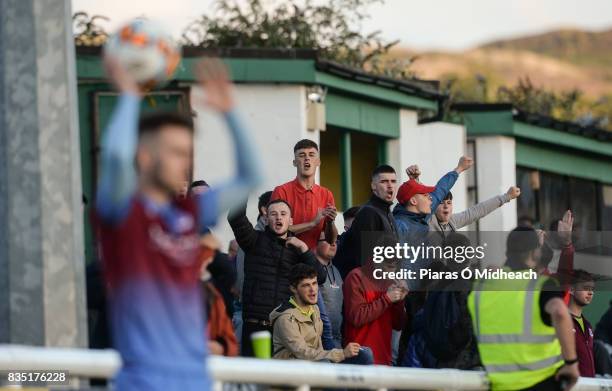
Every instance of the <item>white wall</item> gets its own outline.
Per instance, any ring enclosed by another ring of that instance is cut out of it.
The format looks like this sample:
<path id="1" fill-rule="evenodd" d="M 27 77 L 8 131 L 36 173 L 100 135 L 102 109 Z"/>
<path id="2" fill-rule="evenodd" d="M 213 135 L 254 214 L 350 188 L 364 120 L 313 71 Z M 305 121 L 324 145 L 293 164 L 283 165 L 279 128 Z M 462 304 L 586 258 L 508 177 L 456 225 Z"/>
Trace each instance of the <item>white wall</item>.
<path id="1" fill-rule="evenodd" d="M 422 172 L 421 181 L 429 185 L 435 185 L 439 178 L 456 167 L 459 159 L 465 152 L 466 135 L 464 126 L 438 122 L 422 125 L 417 125 L 417 112 L 403 109 L 400 113 L 400 139 L 388 141 L 388 152 L 389 160 L 398 173 L 402 182 L 408 179 L 405 170 L 409 165 L 418 164 Z M 467 187 L 465 177 L 461 175 L 452 190 L 454 207 L 456 211 L 464 210 L 467 205 Z"/>
<path id="2" fill-rule="evenodd" d="M 400 183 L 408 179 L 404 171 L 409 165 L 414 164 L 414 161 L 410 155 L 409 152 L 412 143 L 411 136 L 418 126 L 418 117 L 416 111 L 406 110 L 400 110 L 400 134 L 398 139 L 389 140 L 387 143 L 387 149 L 388 161 L 391 166 L 394 167 L 398 174 L 398 179 Z"/>
<path id="3" fill-rule="evenodd" d="M 510 186 L 516 185 L 516 173 L 515 142 L 514 138 L 498 136 L 476 138 L 476 161 L 478 196 L 480 202 L 499 194 L 505 193 Z M 480 229 L 484 231 L 509 231 L 516 227 L 517 221 L 516 201 L 512 201 L 480 220 Z"/>
<path id="4" fill-rule="evenodd" d="M 296 173 L 292 164 L 294 144 L 301 139 L 308 138 L 319 143 L 319 133 L 306 130 L 306 92 L 304 86 L 284 85 L 250 85 L 236 85 L 236 96 L 239 114 L 245 125 L 251 133 L 255 150 L 264 174 L 264 184 L 251 195 L 247 214 L 254 225 L 257 214 L 257 199 L 260 194 L 294 178 Z M 197 131 L 194 144 L 194 179 L 204 179 L 212 185 L 232 176 L 235 171 L 235 158 L 232 143 L 225 125 L 220 117 L 206 109 L 193 106 L 197 113 L 196 122 Z M 227 243 L 234 237 L 224 215 L 213 232 L 220 238 L 225 252 Z M 200 92 L 194 89 L 192 93 L 192 103 Z"/>
<path id="5" fill-rule="evenodd" d="M 477 176 L 478 198 L 481 202 L 493 196 L 506 192 L 509 187 L 516 184 L 515 140 L 509 137 L 501 136 L 476 137 L 476 162 Z M 516 201 L 514 200 L 480 220 L 481 244 L 487 243 L 487 263 L 501 265 L 505 259 L 505 242 L 508 232 L 516 227 L 517 219 Z M 487 231 L 493 232 L 487 235 Z"/>

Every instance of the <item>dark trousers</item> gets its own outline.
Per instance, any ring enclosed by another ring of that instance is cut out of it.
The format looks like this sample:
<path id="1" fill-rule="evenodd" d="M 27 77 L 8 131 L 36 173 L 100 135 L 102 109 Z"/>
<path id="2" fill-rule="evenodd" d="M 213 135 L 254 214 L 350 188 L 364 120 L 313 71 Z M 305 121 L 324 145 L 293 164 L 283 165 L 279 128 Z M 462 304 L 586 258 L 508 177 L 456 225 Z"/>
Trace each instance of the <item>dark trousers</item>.
<path id="1" fill-rule="evenodd" d="M 361 347 L 357 356 L 352 357 L 344 360 L 340 363 L 344 364 L 367 365 L 374 365 L 374 359 L 372 350 L 368 347 Z"/>
<path id="2" fill-rule="evenodd" d="M 357 356 L 352 357 L 344 360 L 340 364 L 367 365 L 374 365 L 374 359 L 372 350 L 368 347 L 361 347 Z M 351 389 L 353 390 L 339 388 L 341 389 L 324 389 L 321 391 L 370 391 L 365 389 Z M 331 362 L 330 360 L 326 359 L 318 361 L 321 362 Z"/>
<path id="3" fill-rule="evenodd" d="M 374 365 L 374 359 L 372 350 L 368 347 L 361 347 L 357 356 L 352 357 L 340 362 L 340 364 L 366 365 Z M 331 360 L 327 359 L 323 359 L 316 362 L 331 363 Z"/>
<path id="4" fill-rule="evenodd" d="M 272 330 L 273 330 L 271 326 L 264 326 L 260 324 L 249 322 L 244 319 L 242 327 L 241 355 L 241 356 L 246 357 L 254 357 L 253 347 L 250 336 L 255 332 L 264 331 L 269 331 L 272 335 Z"/>
<path id="5" fill-rule="evenodd" d="M 534 386 L 524 389 L 524 391 L 558 391 L 562 390 L 561 385 L 561 383 L 556 380 L 554 376 L 551 376 L 543 381 L 534 385 Z"/>
<path id="6" fill-rule="evenodd" d="M 612 346 L 600 340 L 594 340 L 594 346 L 593 346 L 595 362 L 596 369 L 596 373 L 602 375 L 612 375 Z"/>

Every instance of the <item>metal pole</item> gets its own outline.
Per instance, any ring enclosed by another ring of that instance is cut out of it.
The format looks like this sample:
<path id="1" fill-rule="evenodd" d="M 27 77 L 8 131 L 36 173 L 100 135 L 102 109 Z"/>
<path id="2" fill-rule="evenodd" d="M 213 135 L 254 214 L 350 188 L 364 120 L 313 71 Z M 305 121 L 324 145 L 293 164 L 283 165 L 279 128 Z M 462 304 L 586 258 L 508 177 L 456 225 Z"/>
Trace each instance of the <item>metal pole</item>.
<path id="1" fill-rule="evenodd" d="M 340 144 L 341 172 L 342 204 L 342 209 L 345 210 L 352 206 L 352 171 L 351 148 L 351 136 L 349 131 L 344 131 L 341 133 Z"/>

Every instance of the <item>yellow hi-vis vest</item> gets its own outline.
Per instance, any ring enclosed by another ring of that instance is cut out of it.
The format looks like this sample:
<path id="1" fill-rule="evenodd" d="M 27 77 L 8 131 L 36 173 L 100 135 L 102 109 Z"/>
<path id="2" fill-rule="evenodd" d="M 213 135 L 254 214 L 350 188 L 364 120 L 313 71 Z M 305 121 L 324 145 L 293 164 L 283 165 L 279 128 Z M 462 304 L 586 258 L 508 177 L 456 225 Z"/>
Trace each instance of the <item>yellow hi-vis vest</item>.
<path id="1" fill-rule="evenodd" d="M 548 278 L 540 277 L 537 279 L 509 280 L 482 280 L 476 284 L 468 299 L 468 306 L 472 319 L 474 331 L 477 338 L 480 356 L 490 381 L 492 390 L 515 390 L 530 387 L 554 375 L 558 368 L 563 365 L 560 343 L 556 337 L 554 328 L 546 325 L 541 319 L 539 301 L 542 286 Z"/>

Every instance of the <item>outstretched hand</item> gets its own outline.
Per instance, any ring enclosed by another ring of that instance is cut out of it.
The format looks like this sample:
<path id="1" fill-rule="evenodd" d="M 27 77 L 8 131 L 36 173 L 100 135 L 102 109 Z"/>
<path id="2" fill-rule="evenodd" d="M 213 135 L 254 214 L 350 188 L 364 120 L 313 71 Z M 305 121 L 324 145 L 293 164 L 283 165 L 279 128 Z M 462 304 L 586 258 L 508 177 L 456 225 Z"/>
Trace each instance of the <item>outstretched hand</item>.
<path id="1" fill-rule="evenodd" d="M 214 58 L 206 58 L 197 63 L 194 69 L 195 73 L 201 86 L 204 90 L 204 96 L 201 103 L 217 111 L 224 113 L 231 111 L 234 107 L 233 90 L 226 67 L 221 60 Z"/>
<path id="2" fill-rule="evenodd" d="M 462 156 L 459 160 L 458 164 L 455 170 L 458 174 L 459 174 L 469 169 L 473 166 L 474 163 L 473 158 L 466 156 Z"/>
<path id="3" fill-rule="evenodd" d="M 413 179 L 417 181 L 418 181 L 419 177 L 420 177 L 421 173 L 419 166 L 415 164 L 416 165 L 412 165 L 407 168 L 406 169 L 406 174 L 408 175 L 409 179 Z"/>
<path id="4" fill-rule="evenodd" d="M 521 193 L 520 188 L 516 186 L 511 186 L 506 193 L 509 197 L 511 201 L 512 200 L 515 199 L 519 197 Z"/>
<path id="5" fill-rule="evenodd" d="M 126 69 L 122 67 L 119 61 L 115 58 L 107 54 L 104 57 L 104 67 L 109 78 L 113 85 L 122 93 L 131 94 L 141 96 L 142 94 L 141 88 L 134 78 L 128 73 Z"/>
<path id="6" fill-rule="evenodd" d="M 560 239 L 563 245 L 569 245 L 572 240 L 572 232 L 574 220 L 573 214 L 572 214 L 571 210 L 567 210 L 564 214 L 561 220 L 558 221 L 557 232 L 558 236 Z"/>

